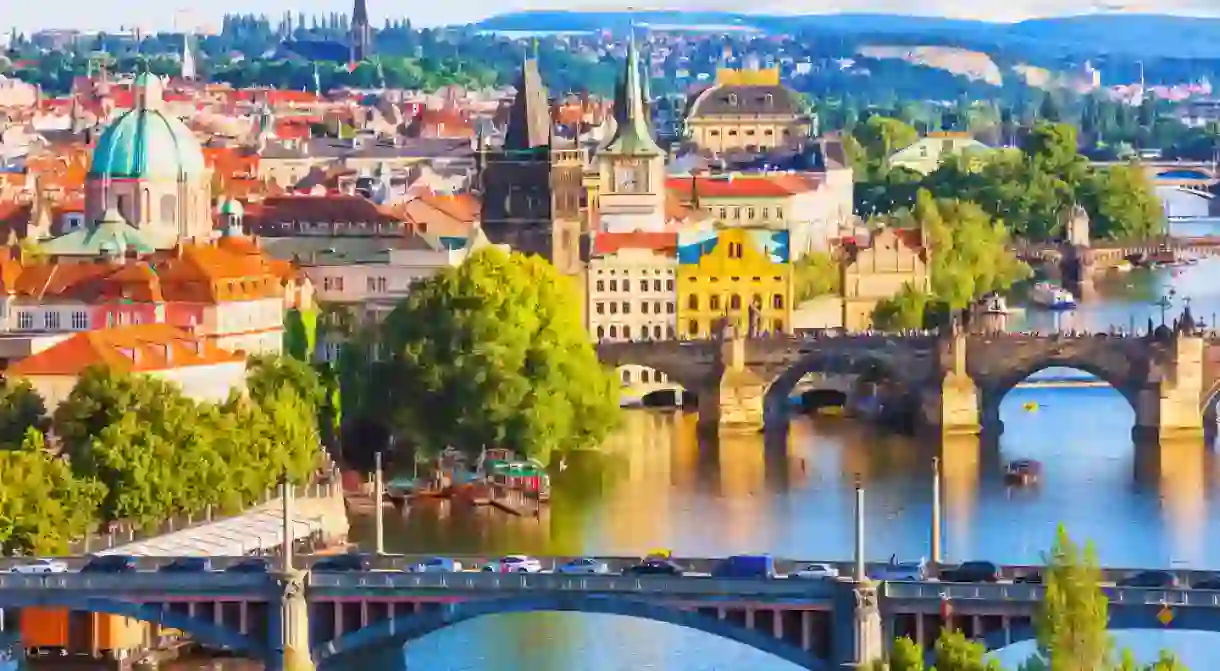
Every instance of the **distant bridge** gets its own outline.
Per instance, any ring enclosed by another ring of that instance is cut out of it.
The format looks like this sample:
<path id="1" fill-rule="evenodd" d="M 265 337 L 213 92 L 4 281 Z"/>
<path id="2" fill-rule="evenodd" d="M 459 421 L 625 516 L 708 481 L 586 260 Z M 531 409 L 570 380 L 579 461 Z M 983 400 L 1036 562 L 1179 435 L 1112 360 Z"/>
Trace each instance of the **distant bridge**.
<path id="1" fill-rule="evenodd" d="M 1220 167 L 1212 162 L 1174 161 L 1138 161 L 1133 164 L 1141 167 L 1149 180 L 1155 187 L 1172 190 L 1193 195 L 1209 201 L 1209 214 L 1215 214 L 1220 212 L 1220 175 Z M 1132 164 L 1125 162 L 1096 162 L 1091 165 L 1102 167 Z"/>

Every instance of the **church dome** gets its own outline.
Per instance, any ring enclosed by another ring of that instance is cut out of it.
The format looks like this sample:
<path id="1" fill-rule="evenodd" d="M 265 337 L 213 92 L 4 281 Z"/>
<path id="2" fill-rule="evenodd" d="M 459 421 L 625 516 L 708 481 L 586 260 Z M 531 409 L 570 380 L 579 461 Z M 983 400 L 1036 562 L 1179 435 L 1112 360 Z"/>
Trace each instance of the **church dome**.
<path id="1" fill-rule="evenodd" d="M 89 178 L 196 180 L 205 174 L 206 168 L 201 146 L 187 126 L 175 117 L 163 111 L 162 84 L 155 76 L 143 72 L 132 85 L 135 92 L 135 107 L 121 115 L 105 129 L 94 148 Z"/>

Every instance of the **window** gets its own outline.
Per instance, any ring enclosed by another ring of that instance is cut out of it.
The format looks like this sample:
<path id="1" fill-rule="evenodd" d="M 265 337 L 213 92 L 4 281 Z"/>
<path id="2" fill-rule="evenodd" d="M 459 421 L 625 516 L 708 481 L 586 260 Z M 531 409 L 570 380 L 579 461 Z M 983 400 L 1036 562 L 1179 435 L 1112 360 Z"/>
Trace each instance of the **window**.
<path id="1" fill-rule="evenodd" d="M 617 280 L 610 280 L 609 286 L 609 290 L 613 292 L 618 290 L 617 284 Z"/>
<path id="2" fill-rule="evenodd" d="M 727 217 L 727 208 L 725 207 L 720 207 L 719 210 L 719 218 L 722 219 L 726 219 Z"/>
<path id="3" fill-rule="evenodd" d="M 71 316 L 71 328 L 78 331 L 83 330 L 88 330 L 88 317 L 86 312 L 82 311 L 74 311 Z"/>
<path id="4" fill-rule="evenodd" d="M 698 321 L 693 319 L 688 321 L 688 335 L 693 336 L 697 335 L 699 331 Z"/>
<path id="5" fill-rule="evenodd" d="M 177 225 L 177 206 L 175 196 L 167 194 L 161 197 L 160 210 L 161 225 Z"/>
<path id="6" fill-rule="evenodd" d="M 671 279 L 666 281 L 666 291 L 668 291 L 672 292 L 674 289 L 674 280 Z"/>
<path id="7" fill-rule="evenodd" d="M 659 325 L 654 325 L 653 330 L 654 339 L 658 340 L 662 340 L 662 327 Z"/>
<path id="8" fill-rule="evenodd" d="M 631 331 L 630 326 L 625 325 L 623 328 L 623 338 L 630 340 L 631 338 Z"/>
<path id="9" fill-rule="evenodd" d="M 609 303 L 609 310 L 610 314 L 617 314 L 618 307 L 618 303 L 613 301 Z"/>
<path id="10" fill-rule="evenodd" d="M 630 284 L 629 280 L 624 279 L 622 283 L 622 293 L 630 293 L 631 291 Z"/>
<path id="11" fill-rule="evenodd" d="M 605 314 L 605 304 L 599 301 L 595 305 L 595 310 L 597 314 Z"/>
<path id="12" fill-rule="evenodd" d="M 624 369 L 621 373 L 622 384 L 631 384 L 631 375 L 629 370 Z"/>
<path id="13" fill-rule="evenodd" d="M 641 382 L 645 383 L 649 383 L 651 378 L 650 371 L 646 370 L 641 370 Z"/>
<path id="14" fill-rule="evenodd" d="M 640 292 L 648 292 L 649 283 L 647 280 L 639 280 Z"/>
<path id="15" fill-rule="evenodd" d="M 711 295 L 709 302 L 709 308 L 714 311 L 719 310 L 720 308 L 720 295 Z"/>
<path id="16" fill-rule="evenodd" d="M 721 134 L 719 130 L 710 130 L 709 132 L 709 136 L 713 137 L 717 137 Z"/>
<path id="17" fill-rule="evenodd" d="M 598 280 L 596 283 L 596 290 L 599 292 L 604 291 L 604 287 L 605 285 L 603 280 Z"/>
<path id="18" fill-rule="evenodd" d="M 617 328 L 614 324 L 609 327 L 609 335 L 611 339 L 617 338 Z"/>
<path id="19" fill-rule="evenodd" d="M 734 207 L 733 210 L 733 218 L 736 219 L 740 219 L 741 217 L 741 209 L 743 208 L 738 207 Z"/>
<path id="20" fill-rule="evenodd" d="M 735 310 L 741 310 L 741 300 L 739 294 L 732 294 L 730 300 L 730 309 Z"/>
<path id="21" fill-rule="evenodd" d="M 596 332 L 598 341 L 603 340 L 605 336 L 605 331 L 604 327 L 599 325 Z"/>
<path id="22" fill-rule="evenodd" d="M 343 292 L 343 277 L 323 277 L 323 289 L 327 291 L 336 291 Z"/>
<path id="23" fill-rule="evenodd" d="M 769 218 L 769 208 L 767 207 L 763 207 L 761 211 L 762 213 L 762 218 L 765 219 Z"/>
<path id="24" fill-rule="evenodd" d="M 642 301 L 641 304 L 641 313 L 644 314 L 648 314 L 648 309 L 649 305 L 647 301 Z"/>
<path id="25" fill-rule="evenodd" d="M 18 329 L 23 330 L 32 330 L 34 321 L 32 312 L 23 310 L 18 312 Z"/>
<path id="26" fill-rule="evenodd" d="M 742 259 L 743 248 L 741 243 L 732 242 L 728 246 L 728 257 L 731 259 Z"/>
<path id="27" fill-rule="evenodd" d="M 52 310 L 44 313 L 44 326 L 45 330 L 59 330 L 60 326 L 60 312 Z"/>
<path id="28" fill-rule="evenodd" d="M 755 208 L 751 207 L 747 207 L 747 218 L 751 220 L 755 218 Z"/>
<path id="29" fill-rule="evenodd" d="M 622 301 L 622 314 L 630 314 L 630 303 L 626 301 Z"/>
<path id="30" fill-rule="evenodd" d="M 667 308 L 667 310 L 666 310 L 668 314 L 674 314 L 675 312 L 675 306 L 674 302 L 671 301 L 666 304 Z"/>
<path id="31" fill-rule="evenodd" d="M 688 298 L 688 309 L 693 310 L 697 310 L 699 306 L 698 296 L 692 293 Z"/>
<path id="32" fill-rule="evenodd" d="M 653 281 L 653 288 L 654 292 L 662 292 L 662 284 L 661 280 L 657 279 Z"/>
<path id="33" fill-rule="evenodd" d="M 782 219 L 783 217 L 783 211 L 781 207 L 777 207 L 776 210 L 776 215 L 775 215 L 777 219 Z"/>
<path id="34" fill-rule="evenodd" d="M 784 295 L 777 293 L 773 295 L 773 308 L 779 310 L 784 309 Z"/>

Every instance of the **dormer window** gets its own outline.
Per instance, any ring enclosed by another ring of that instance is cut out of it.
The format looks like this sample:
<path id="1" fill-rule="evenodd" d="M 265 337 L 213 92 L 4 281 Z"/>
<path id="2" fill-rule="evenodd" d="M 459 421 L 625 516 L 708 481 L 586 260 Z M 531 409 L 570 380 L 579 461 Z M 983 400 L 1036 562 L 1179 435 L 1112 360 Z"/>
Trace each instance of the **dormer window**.
<path id="1" fill-rule="evenodd" d="M 764 102 L 767 107 L 772 107 L 774 103 L 774 97 L 772 93 L 767 93 L 764 97 Z"/>
<path id="2" fill-rule="evenodd" d="M 734 93 L 730 93 L 727 97 L 727 101 L 729 105 L 736 106 L 738 103 L 738 96 Z"/>

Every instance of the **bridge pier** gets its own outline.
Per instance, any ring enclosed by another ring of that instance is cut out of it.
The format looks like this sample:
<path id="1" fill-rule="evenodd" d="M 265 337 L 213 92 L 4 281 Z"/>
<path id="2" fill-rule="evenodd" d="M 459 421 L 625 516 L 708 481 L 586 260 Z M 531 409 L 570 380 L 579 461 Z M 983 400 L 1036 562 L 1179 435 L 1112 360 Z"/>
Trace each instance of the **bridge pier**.
<path id="1" fill-rule="evenodd" d="M 714 376 L 715 382 L 698 393 L 700 427 L 705 430 L 730 431 L 758 431 L 763 429 L 765 424 L 765 400 L 768 382 L 747 367 L 746 342 L 739 334 L 721 341 L 718 364 L 720 375 Z"/>
<path id="2" fill-rule="evenodd" d="M 308 602 L 306 596 L 307 571 L 288 570 L 273 575 L 279 590 L 278 606 L 273 602 L 269 610 L 270 620 L 269 632 L 270 636 L 268 658 L 265 662 L 267 671 L 314 671 L 315 667 L 311 655 L 309 632 Z"/>
<path id="3" fill-rule="evenodd" d="M 1153 381 L 1138 390 L 1136 405 L 1136 419 L 1132 437 L 1136 442 L 1200 440 L 1204 437 L 1203 411 L 1199 404 L 1205 390 L 1203 361 L 1205 345 L 1204 340 L 1198 337 L 1179 335 L 1172 342 L 1171 356 L 1159 381 Z"/>
<path id="4" fill-rule="evenodd" d="M 963 333 L 956 333 L 938 343 L 938 356 L 943 374 L 938 383 L 934 382 L 932 388 L 924 390 L 920 402 L 920 419 L 925 428 L 938 430 L 941 436 L 976 435 L 980 432 L 979 405 L 978 394 L 975 383 L 968 373 L 966 365 L 967 339 Z"/>

